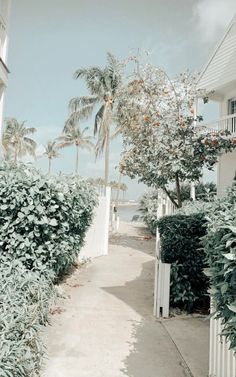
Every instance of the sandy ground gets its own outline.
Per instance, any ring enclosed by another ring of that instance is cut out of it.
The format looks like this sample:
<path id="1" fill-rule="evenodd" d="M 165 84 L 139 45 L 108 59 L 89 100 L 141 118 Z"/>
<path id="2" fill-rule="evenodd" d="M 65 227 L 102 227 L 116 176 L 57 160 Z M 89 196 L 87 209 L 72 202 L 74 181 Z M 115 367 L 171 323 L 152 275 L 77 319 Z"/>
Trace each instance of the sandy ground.
<path id="1" fill-rule="evenodd" d="M 46 331 L 46 342 L 48 350 L 48 357 L 43 374 L 44 377 L 188 377 L 207 377 L 208 349 L 208 323 L 201 318 L 184 317 L 158 321 L 152 316 L 153 306 L 154 257 L 155 241 L 140 224 L 134 225 L 122 223 L 118 233 L 110 237 L 109 255 L 95 259 L 84 268 L 76 270 L 72 275 L 62 286 L 65 298 L 60 300 L 52 315 L 51 324 Z"/>

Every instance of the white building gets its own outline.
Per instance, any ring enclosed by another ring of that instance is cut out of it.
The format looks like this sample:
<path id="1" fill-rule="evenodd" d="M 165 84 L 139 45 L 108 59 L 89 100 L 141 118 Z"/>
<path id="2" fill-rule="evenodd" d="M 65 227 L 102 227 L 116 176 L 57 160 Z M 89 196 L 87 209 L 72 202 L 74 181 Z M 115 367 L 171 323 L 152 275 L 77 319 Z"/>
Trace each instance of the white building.
<path id="1" fill-rule="evenodd" d="M 7 86 L 8 79 L 8 75 L 9 71 L 7 67 L 7 61 L 8 43 L 9 17 L 11 2 L 11 0 L 0 0 L 0 130 L 2 129 L 3 113 L 4 94 Z"/>
<path id="2" fill-rule="evenodd" d="M 198 88 L 207 90 L 207 92 L 212 92 L 210 99 L 219 103 L 219 119 L 214 122 L 204 124 L 211 129 L 226 129 L 230 131 L 236 139 L 236 15 L 235 15 L 228 28 L 225 34 L 216 47 L 201 74 L 198 84 Z M 227 187 L 231 185 L 236 172 L 236 150 L 235 152 L 222 155 L 219 160 L 217 168 L 217 181 L 218 195 L 222 197 L 225 193 Z"/>

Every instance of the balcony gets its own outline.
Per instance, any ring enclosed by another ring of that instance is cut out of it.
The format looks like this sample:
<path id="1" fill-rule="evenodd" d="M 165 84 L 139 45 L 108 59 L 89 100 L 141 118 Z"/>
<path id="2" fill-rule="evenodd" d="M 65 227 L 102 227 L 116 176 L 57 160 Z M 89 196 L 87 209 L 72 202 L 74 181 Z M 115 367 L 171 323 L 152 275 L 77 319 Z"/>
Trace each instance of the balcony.
<path id="1" fill-rule="evenodd" d="M 197 124 L 196 128 L 198 132 L 202 134 L 211 132 L 214 133 L 214 132 L 223 130 L 224 131 L 228 131 L 234 136 L 236 136 L 236 114 L 226 116 L 222 117 L 218 120 L 211 122 L 205 123 L 201 123 Z"/>

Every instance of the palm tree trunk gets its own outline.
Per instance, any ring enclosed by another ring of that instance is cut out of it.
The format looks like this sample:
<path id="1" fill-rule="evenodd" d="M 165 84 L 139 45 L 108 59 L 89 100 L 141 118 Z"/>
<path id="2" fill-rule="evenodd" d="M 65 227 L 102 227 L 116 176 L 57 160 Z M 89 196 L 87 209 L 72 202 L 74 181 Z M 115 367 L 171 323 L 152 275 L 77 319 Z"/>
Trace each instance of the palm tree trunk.
<path id="1" fill-rule="evenodd" d="M 18 156 L 18 152 L 17 154 L 18 150 L 17 152 L 17 147 L 15 148 L 14 157 L 14 163 L 17 164 Z"/>
<path id="2" fill-rule="evenodd" d="M 49 176 L 51 173 L 51 158 L 47 159 L 49 160 L 48 171 Z"/>
<path id="3" fill-rule="evenodd" d="M 80 146 L 76 145 L 76 167 L 75 172 L 76 170 L 76 176 L 78 174 L 79 160 L 79 147 Z"/>
<path id="4" fill-rule="evenodd" d="M 108 185 L 109 177 L 109 154 L 110 138 L 110 132 L 109 127 L 108 127 L 106 139 L 105 152 L 105 187 L 109 186 Z"/>
<path id="5" fill-rule="evenodd" d="M 118 185 L 117 194 L 116 201 L 118 205 L 119 197 L 120 189 L 121 185 L 122 173 L 120 173 L 119 176 Z"/>

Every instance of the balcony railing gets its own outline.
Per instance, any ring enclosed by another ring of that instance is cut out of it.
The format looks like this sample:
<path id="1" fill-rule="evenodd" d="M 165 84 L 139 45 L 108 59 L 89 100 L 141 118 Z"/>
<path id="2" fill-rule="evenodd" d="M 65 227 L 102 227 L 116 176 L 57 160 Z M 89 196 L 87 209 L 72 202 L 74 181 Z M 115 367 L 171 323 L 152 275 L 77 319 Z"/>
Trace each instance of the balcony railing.
<path id="1" fill-rule="evenodd" d="M 223 130 L 224 131 L 229 131 L 232 135 L 236 135 L 236 114 L 226 116 L 222 117 L 218 120 L 212 122 L 204 123 L 198 123 L 196 127 L 199 133 L 207 133 L 211 132 L 214 133 L 214 132 Z"/>

